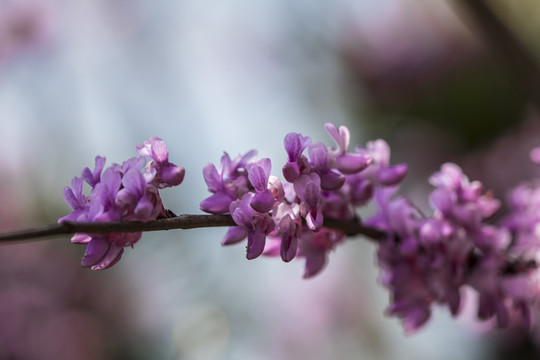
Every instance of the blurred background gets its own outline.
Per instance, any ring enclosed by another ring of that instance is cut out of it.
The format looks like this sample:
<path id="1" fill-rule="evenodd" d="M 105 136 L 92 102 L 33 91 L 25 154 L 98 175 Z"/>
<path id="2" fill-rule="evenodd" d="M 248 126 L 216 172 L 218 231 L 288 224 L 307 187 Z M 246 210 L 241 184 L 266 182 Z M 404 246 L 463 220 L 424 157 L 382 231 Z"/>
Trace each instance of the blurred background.
<path id="1" fill-rule="evenodd" d="M 139 0 L 0 0 L 0 164 L 0 229 L 6 231 L 52 223 L 72 210 L 62 200 L 62 189 L 86 166 L 92 166 L 96 155 L 106 156 L 109 164 L 135 156 L 135 146 L 151 136 L 163 137 L 169 148 L 171 161 L 186 168 L 186 178 L 180 187 L 163 191 L 164 205 L 177 213 L 200 213 L 198 203 L 208 195 L 201 170 L 209 162 L 218 162 L 224 150 L 233 156 L 254 148 L 273 160 L 275 176 L 286 158 L 282 138 L 293 130 L 331 145 L 323 127 L 324 122 L 350 126 L 352 144 L 364 144 L 368 139 L 385 138 L 392 146 L 393 162 L 409 162 L 410 174 L 403 188 L 421 208 L 428 209 L 426 178 L 448 160 L 461 164 L 471 179 L 480 179 L 503 200 L 507 188 L 538 173 L 527 157 L 530 149 L 540 144 L 538 74 L 535 66 L 540 53 L 540 5 L 539 1 L 361 0 L 308 1 L 302 0 L 143 1 Z M 474 320 L 474 301 L 468 302 L 457 321 L 444 310 L 436 310 L 430 322 L 415 335 L 405 336 L 398 320 L 384 316 L 389 296 L 379 284 L 373 245 L 360 239 L 345 243 L 332 254 L 324 273 L 308 281 L 302 279 L 302 260 L 286 264 L 276 259 L 245 260 L 245 246 L 220 247 L 225 228 L 147 233 L 116 267 L 97 273 L 79 267 L 84 248 L 70 244 L 68 237 L 0 247 L 0 359 L 417 359 L 504 359 L 508 356 L 535 359 L 539 357 L 535 337 L 515 330 L 494 333 Z"/>

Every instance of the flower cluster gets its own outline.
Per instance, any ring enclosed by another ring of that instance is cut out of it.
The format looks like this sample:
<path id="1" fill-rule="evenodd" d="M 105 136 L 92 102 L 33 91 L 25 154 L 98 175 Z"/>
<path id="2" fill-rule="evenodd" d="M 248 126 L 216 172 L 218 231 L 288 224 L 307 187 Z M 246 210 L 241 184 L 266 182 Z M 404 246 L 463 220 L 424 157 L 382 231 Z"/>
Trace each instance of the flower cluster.
<path id="1" fill-rule="evenodd" d="M 389 166 L 389 146 L 382 140 L 368 143 L 366 148 L 357 147 L 353 152 L 349 151 L 350 134 L 347 127 L 338 127 L 329 123 L 324 126 L 336 144 L 335 148 L 312 142 L 310 138 L 297 133 L 290 133 L 283 139 L 288 161 L 281 168 L 286 182 L 282 182 L 279 178 L 271 175 L 271 161 L 267 158 L 255 160 L 256 151 L 251 151 L 232 160 L 226 152 L 223 156 L 219 170 L 212 164 L 208 164 L 203 171 L 204 178 L 212 195 L 200 203 L 202 211 L 217 214 L 230 214 L 237 225 L 229 229 L 222 243 L 226 245 L 237 243 L 247 238 L 247 259 L 254 259 L 262 254 L 279 256 L 287 263 L 297 256 L 305 258 L 306 262 L 304 277 L 312 277 L 321 271 L 327 260 L 328 253 L 345 238 L 342 232 L 324 227 L 324 216 L 342 220 L 356 219 L 356 208 L 366 204 L 371 198 L 375 189 L 395 186 L 406 176 L 407 165 Z"/>
<path id="2" fill-rule="evenodd" d="M 168 149 L 161 138 L 153 137 L 136 147 L 140 156 L 131 158 L 120 165 L 115 163 L 103 171 L 106 159 L 100 156 L 95 157 L 95 167 L 93 171 L 88 168 L 83 169 L 80 177 L 72 178 L 71 187 L 64 188 L 64 200 L 75 210 L 70 214 L 59 219 L 59 223 L 66 221 L 87 222 L 140 221 L 145 222 L 166 214 L 158 190 L 167 187 L 179 185 L 184 178 L 185 170 L 168 161 Z M 87 248 L 81 264 L 85 267 L 90 267 L 94 270 L 104 269 L 112 266 L 118 262 L 124 251 L 124 247 L 131 246 L 141 238 L 141 232 L 128 233 L 92 234 L 77 233 L 72 238 L 72 243 L 87 244 Z M 85 182 L 91 187 L 90 195 L 86 196 L 83 192 L 83 186 Z"/>
<path id="3" fill-rule="evenodd" d="M 366 146 L 350 149 L 349 129 L 328 123 L 326 129 L 335 142 L 335 147 L 326 146 L 298 133 L 288 133 L 283 141 L 287 157 L 281 169 L 284 181 L 271 174 L 272 164 L 269 158 L 256 159 L 255 150 L 232 159 L 226 152 L 222 157 L 219 168 L 209 163 L 202 171 L 211 195 L 200 203 L 201 210 L 213 214 L 230 215 L 236 225 L 229 228 L 221 244 L 230 245 L 247 239 L 247 259 L 254 259 L 262 255 L 279 256 L 286 263 L 297 257 L 305 259 L 304 278 L 314 277 L 324 268 L 330 251 L 344 241 L 346 230 L 328 227 L 335 223 L 361 225 L 364 232 L 378 241 L 377 257 L 381 270 L 381 283 L 391 291 L 388 313 L 401 319 L 406 332 L 416 331 L 430 319 L 433 305 L 447 306 L 453 316 L 458 315 L 463 306 L 464 288 L 473 289 L 478 298 L 477 318 L 491 321 L 501 327 L 516 325 L 530 327 L 540 293 L 537 252 L 540 248 L 540 181 L 521 184 L 510 193 L 509 214 L 498 222 L 493 221 L 501 203 L 489 192 L 485 193 L 481 182 L 469 180 L 456 164 L 447 163 L 428 180 L 434 187 L 429 198 L 434 213 L 426 217 L 405 197 L 397 194 L 398 187 L 407 174 L 407 164 L 390 165 L 390 148 L 383 140 L 368 142 Z M 168 162 L 168 149 L 160 138 L 151 138 L 136 148 L 140 156 L 104 169 L 105 157 L 96 157 L 94 171 L 85 168 L 64 191 L 64 198 L 75 211 L 59 220 L 80 222 L 147 221 L 166 215 L 158 189 L 179 185 L 184 178 L 184 169 Z M 103 234 L 75 234 L 71 242 L 88 245 L 81 265 L 97 270 L 110 267 L 118 261 L 126 246 L 131 246 L 141 238 L 141 232 Z M 376 212 L 361 224 L 356 211 L 373 200 L 376 204 Z M 540 148 L 530 153 L 533 160 L 540 163 Z M 90 196 L 82 194 L 85 181 L 91 188 Z"/>
<path id="4" fill-rule="evenodd" d="M 382 283 L 391 291 L 391 303 L 387 312 L 401 318 L 406 332 L 413 332 L 426 323 L 431 314 L 431 305 L 435 303 L 447 306 L 454 317 L 458 314 L 462 306 L 463 288 L 467 286 L 475 290 L 479 297 L 477 315 L 480 320 L 495 319 L 499 328 L 514 325 L 531 326 L 531 309 L 538 294 L 538 285 L 534 283 L 531 272 L 534 267 L 526 252 L 538 246 L 538 238 L 530 233 L 540 225 L 540 219 L 533 194 L 540 194 L 538 188 L 518 187 L 512 194 L 514 212 L 500 226 L 490 225 L 485 222 L 500 208 L 500 202 L 489 194 L 483 194 L 482 184 L 478 181 L 470 182 L 457 165 L 448 163 L 430 178 L 430 182 L 435 188 L 430 197 L 434 212 L 432 216 L 424 217 L 404 196 L 393 197 L 394 189 L 376 190 L 375 198 L 379 211 L 365 223 L 388 232 L 388 237 L 380 241 L 377 254 L 382 273 Z"/>

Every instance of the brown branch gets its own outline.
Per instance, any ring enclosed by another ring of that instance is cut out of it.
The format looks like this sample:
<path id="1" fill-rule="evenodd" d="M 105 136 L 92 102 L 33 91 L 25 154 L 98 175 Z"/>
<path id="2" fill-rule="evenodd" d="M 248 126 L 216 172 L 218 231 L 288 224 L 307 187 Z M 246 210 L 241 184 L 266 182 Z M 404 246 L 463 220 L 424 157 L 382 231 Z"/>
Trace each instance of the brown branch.
<path id="1" fill-rule="evenodd" d="M 200 215 L 184 214 L 168 218 L 153 220 L 146 222 L 66 222 L 13 232 L 0 234 L 0 243 L 11 243 L 34 239 L 43 240 L 47 237 L 62 235 L 68 235 L 76 233 L 87 233 L 91 234 L 100 233 L 138 232 L 170 230 L 177 229 L 186 229 L 235 226 L 236 225 L 230 215 Z M 349 236 L 362 235 L 368 239 L 376 242 L 388 237 L 387 233 L 376 228 L 365 226 L 357 219 L 341 220 L 324 218 L 324 227 L 338 230 Z M 528 271 L 537 267 L 536 261 L 519 260 L 509 261 L 500 272 L 506 276 L 510 276 Z M 470 272 L 476 267 L 479 259 L 477 254 L 471 252 L 471 258 L 467 267 Z"/>
<path id="2" fill-rule="evenodd" d="M 346 220 L 340 220 L 329 218 L 324 218 L 324 227 L 333 229 L 338 230 L 349 236 L 362 235 L 366 236 L 369 239 L 376 241 L 382 240 L 388 236 L 386 232 L 380 230 L 372 227 L 364 226 L 360 221 L 356 219 Z"/>
<path id="3" fill-rule="evenodd" d="M 0 242 L 14 242 L 60 235 L 64 235 L 78 233 L 109 233 L 155 231 L 178 229 L 187 229 L 213 227 L 236 226 L 230 215 L 196 215 L 184 214 L 169 218 L 153 220 L 146 222 L 67 222 L 8 233 L 0 234 Z M 386 236 L 386 233 L 374 228 L 364 226 L 356 219 L 346 220 L 325 219 L 325 227 L 336 229 L 350 236 L 357 235 L 364 235 L 374 240 L 380 239 Z"/>

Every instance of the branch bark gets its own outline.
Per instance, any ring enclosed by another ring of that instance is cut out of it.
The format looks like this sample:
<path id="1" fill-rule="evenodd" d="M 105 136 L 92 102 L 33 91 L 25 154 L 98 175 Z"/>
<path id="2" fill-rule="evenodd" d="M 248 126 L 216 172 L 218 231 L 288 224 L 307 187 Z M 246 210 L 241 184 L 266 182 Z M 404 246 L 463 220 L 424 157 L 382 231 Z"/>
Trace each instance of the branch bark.
<path id="1" fill-rule="evenodd" d="M 66 222 L 12 232 L 0 234 L 0 243 L 12 243 L 35 239 L 43 240 L 48 237 L 62 235 L 68 235 L 76 233 L 108 233 L 131 232 L 164 231 L 178 229 L 186 229 L 235 226 L 236 225 L 230 215 L 182 214 L 173 217 L 142 222 Z M 334 229 L 342 232 L 348 236 L 362 235 L 368 239 L 377 242 L 387 237 L 387 233 L 376 228 L 365 226 L 357 219 L 341 220 L 325 218 L 324 227 Z M 537 268 L 537 262 L 518 259 L 519 260 L 508 261 L 501 273 L 508 277 Z M 473 261 L 470 266 L 469 270 L 473 270 L 477 261 Z"/>
<path id="2" fill-rule="evenodd" d="M 0 242 L 15 242 L 60 235 L 65 235 L 77 233 L 109 233 L 159 231 L 177 229 L 188 229 L 212 227 L 223 227 L 236 225 L 230 215 L 202 215 L 184 214 L 169 218 L 153 220 L 146 222 L 65 222 L 58 224 L 48 225 L 41 227 L 0 234 Z M 386 236 L 386 233 L 377 229 L 365 226 L 355 219 L 347 220 L 325 219 L 324 226 L 330 228 L 341 231 L 349 236 L 359 235 L 363 235 L 373 240 L 379 240 Z"/>

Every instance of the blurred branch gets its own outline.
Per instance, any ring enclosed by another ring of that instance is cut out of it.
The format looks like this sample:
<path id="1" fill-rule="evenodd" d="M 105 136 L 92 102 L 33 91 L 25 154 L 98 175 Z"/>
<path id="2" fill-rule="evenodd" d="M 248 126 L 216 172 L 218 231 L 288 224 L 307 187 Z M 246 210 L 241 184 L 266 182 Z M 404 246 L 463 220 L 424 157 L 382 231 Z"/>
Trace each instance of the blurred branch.
<path id="1" fill-rule="evenodd" d="M 156 231 L 178 229 L 186 229 L 214 227 L 237 226 L 230 215 L 196 215 L 184 214 L 169 218 L 153 220 L 146 222 L 67 222 L 13 232 L 0 234 L 0 242 L 13 242 L 59 235 L 79 233 L 111 233 Z M 372 239 L 377 240 L 386 236 L 386 233 L 374 228 L 364 226 L 356 219 L 347 220 L 325 219 L 324 226 L 341 231 L 347 235 L 351 236 L 356 235 L 364 235 Z"/>
<path id="2" fill-rule="evenodd" d="M 455 0 L 460 7 L 467 10 L 472 20 L 473 24 L 484 36 L 487 43 L 504 62 L 508 72 L 513 78 L 519 91 L 535 106 L 537 110 L 540 110 L 540 67 L 537 61 L 533 55 L 527 48 L 508 28 L 499 18 L 485 0 Z"/>

